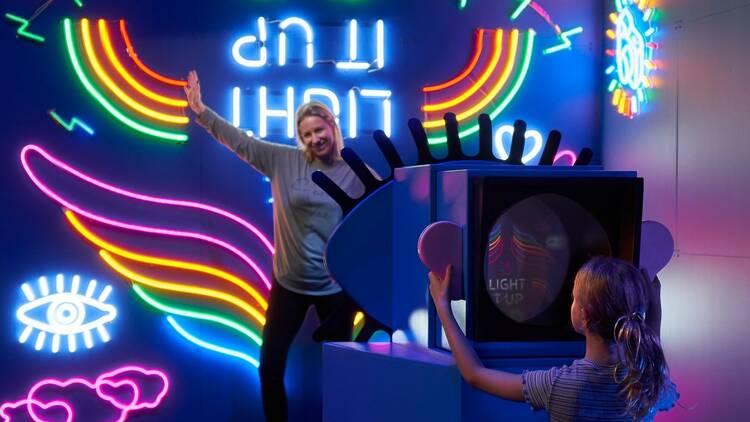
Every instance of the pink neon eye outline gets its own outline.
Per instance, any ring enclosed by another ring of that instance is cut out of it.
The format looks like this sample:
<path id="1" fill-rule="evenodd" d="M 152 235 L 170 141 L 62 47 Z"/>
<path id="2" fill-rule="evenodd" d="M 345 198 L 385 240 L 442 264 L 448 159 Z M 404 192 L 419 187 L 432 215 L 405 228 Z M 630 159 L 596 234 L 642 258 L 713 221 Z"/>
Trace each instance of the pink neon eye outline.
<path id="1" fill-rule="evenodd" d="M 79 214 L 104 224 L 129 230 L 170 236 L 192 238 L 202 240 L 219 246 L 231 252 L 247 263 L 262 280 L 270 291 L 271 282 L 255 262 L 235 246 L 217 238 L 200 233 L 152 227 L 133 224 L 107 218 L 86 210 L 64 199 L 42 182 L 31 169 L 27 156 L 30 151 L 36 152 L 52 164 L 70 174 L 95 186 L 119 195 L 151 203 L 198 209 L 222 216 L 243 226 L 257 237 L 272 254 L 275 250 L 273 245 L 261 231 L 251 224 L 237 215 L 216 207 L 197 202 L 158 197 L 132 192 L 103 182 L 79 171 L 59 160 L 37 145 L 29 144 L 24 147 L 20 154 L 21 163 L 25 171 L 34 184 L 46 195 L 61 205 Z"/>

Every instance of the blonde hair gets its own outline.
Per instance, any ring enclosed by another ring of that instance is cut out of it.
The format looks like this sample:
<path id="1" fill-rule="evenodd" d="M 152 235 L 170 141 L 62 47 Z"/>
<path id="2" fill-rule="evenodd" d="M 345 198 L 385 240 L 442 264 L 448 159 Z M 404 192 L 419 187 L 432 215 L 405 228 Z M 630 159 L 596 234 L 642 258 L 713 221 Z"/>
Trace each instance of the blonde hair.
<path id="1" fill-rule="evenodd" d="M 298 146 L 303 152 L 309 162 L 314 161 L 315 157 L 311 150 L 306 146 L 302 140 L 302 135 L 300 131 L 300 124 L 306 117 L 315 116 L 324 120 L 331 128 L 333 133 L 335 146 L 335 159 L 340 159 L 340 155 L 341 151 L 344 147 L 343 137 L 339 126 L 334 115 L 328 107 L 322 103 L 317 101 L 310 101 L 300 106 L 296 112 L 296 139 Z"/>
<path id="2" fill-rule="evenodd" d="M 615 258 L 596 257 L 585 263 L 576 275 L 574 288 L 578 293 L 588 319 L 587 328 L 607 341 L 615 342 L 622 352 L 624 361 L 615 367 L 615 378 L 619 372 L 625 376 L 617 380 L 627 401 L 627 411 L 634 419 L 640 419 L 647 415 L 656 404 L 668 381 L 668 368 L 658 335 L 646 324 L 645 315 L 649 302 L 648 280 L 633 265 Z"/>

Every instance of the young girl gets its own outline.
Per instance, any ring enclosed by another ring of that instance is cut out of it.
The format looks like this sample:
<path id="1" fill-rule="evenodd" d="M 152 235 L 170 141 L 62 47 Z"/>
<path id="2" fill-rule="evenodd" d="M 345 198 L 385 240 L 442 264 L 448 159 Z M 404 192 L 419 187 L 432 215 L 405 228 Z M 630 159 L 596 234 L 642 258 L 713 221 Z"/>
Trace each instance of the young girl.
<path id="1" fill-rule="evenodd" d="M 469 384 L 481 390 L 509 400 L 526 401 L 535 409 L 546 409 L 553 421 L 584 420 L 652 420 L 657 410 L 667 410 L 673 406 L 678 396 L 674 385 L 669 379 L 667 366 L 659 339 L 661 319 L 660 283 L 657 277 L 650 281 L 646 273 L 619 259 L 598 257 L 591 260 L 580 269 L 575 277 L 571 318 L 574 330 L 586 337 L 585 357 L 569 365 L 540 371 L 526 371 L 521 375 L 485 368 L 460 330 L 451 312 L 447 292 L 452 269 L 447 267 L 445 277 L 430 273 L 430 291 L 460 373 Z"/>

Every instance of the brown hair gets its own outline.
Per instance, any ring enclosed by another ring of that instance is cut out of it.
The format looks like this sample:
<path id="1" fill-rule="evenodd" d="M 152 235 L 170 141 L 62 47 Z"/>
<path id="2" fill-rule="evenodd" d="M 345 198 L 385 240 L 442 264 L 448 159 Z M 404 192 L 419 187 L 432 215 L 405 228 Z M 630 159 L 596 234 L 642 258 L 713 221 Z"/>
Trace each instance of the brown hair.
<path id="1" fill-rule="evenodd" d="M 623 361 L 615 367 L 615 378 L 619 374 L 625 374 L 618 381 L 626 398 L 628 414 L 637 419 L 643 418 L 656 404 L 668 381 L 668 369 L 658 335 L 646 324 L 645 313 L 649 303 L 648 282 L 634 266 L 624 261 L 614 258 L 597 257 L 590 260 L 578 271 L 575 280 L 575 285 L 588 319 L 587 328 L 604 339 L 617 344 L 623 355 Z"/>
<path id="2" fill-rule="evenodd" d="M 334 115 L 327 106 L 320 102 L 316 101 L 309 101 L 298 108 L 296 112 L 296 123 L 297 133 L 296 138 L 299 148 L 304 152 L 305 156 L 309 162 L 313 161 L 315 157 L 312 152 L 307 147 L 302 140 L 302 136 L 300 132 L 300 124 L 303 119 L 310 116 L 316 116 L 322 118 L 331 127 L 334 136 L 335 150 L 335 159 L 339 159 L 341 150 L 344 148 L 343 137 L 339 126 Z"/>

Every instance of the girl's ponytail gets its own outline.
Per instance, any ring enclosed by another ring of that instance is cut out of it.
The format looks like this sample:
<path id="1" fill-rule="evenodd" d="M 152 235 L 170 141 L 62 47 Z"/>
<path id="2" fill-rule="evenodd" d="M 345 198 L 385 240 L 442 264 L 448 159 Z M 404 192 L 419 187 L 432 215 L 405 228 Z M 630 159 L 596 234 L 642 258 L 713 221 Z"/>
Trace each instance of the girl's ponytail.
<path id="1" fill-rule="evenodd" d="M 615 373 L 621 373 L 620 368 L 624 369 L 624 376 L 622 380 L 618 380 L 626 397 L 628 413 L 637 420 L 642 419 L 653 409 L 662 393 L 668 377 L 666 361 L 659 338 L 650 326 L 646 324 L 644 315 L 638 311 L 618 318 L 614 326 L 614 339 L 622 351 L 623 355 L 623 363 L 619 365 Z"/>

